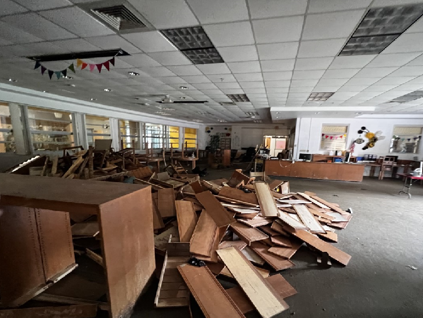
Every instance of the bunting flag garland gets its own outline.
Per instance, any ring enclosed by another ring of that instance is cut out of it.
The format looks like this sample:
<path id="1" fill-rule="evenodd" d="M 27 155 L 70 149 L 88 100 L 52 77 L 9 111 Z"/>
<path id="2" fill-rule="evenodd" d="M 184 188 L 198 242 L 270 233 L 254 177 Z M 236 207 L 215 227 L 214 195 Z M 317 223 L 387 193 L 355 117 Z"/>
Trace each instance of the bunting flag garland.
<path id="1" fill-rule="evenodd" d="M 322 140 L 323 138 L 327 139 L 329 138 L 331 140 L 343 139 L 343 138 L 347 136 L 345 135 L 328 135 L 322 134 Z"/>
<path id="2" fill-rule="evenodd" d="M 96 64 L 97 68 L 99 72 L 100 74 L 101 72 L 101 71 L 103 64 Z"/>
<path id="3" fill-rule="evenodd" d="M 94 64 L 90 63 L 86 63 L 82 60 L 81 59 L 77 59 L 77 61 L 76 66 L 81 68 L 81 70 L 82 70 L 88 67 L 91 72 L 95 69 L 97 68 L 97 69 L 100 74 L 103 67 L 110 71 L 110 64 L 114 66 L 115 66 L 115 57 L 112 57 L 112 58 L 102 63 Z"/>
<path id="4" fill-rule="evenodd" d="M 97 64 L 89 64 L 90 71 L 92 72 L 94 69 L 96 65 Z"/>
<path id="5" fill-rule="evenodd" d="M 87 63 L 82 63 L 81 70 L 85 69 L 88 65 Z"/>
<path id="6" fill-rule="evenodd" d="M 75 72 L 75 68 L 73 63 L 71 64 L 66 68 L 60 71 L 57 71 L 51 70 L 42 65 L 39 61 L 36 61 L 35 64 L 34 69 L 36 69 L 40 68 L 42 76 L 47 71 L 48 74 L 50 79 L 52 79 L 53 74 L 55 74 L 58 80 L 59 79 L 62 77 L 66 77 L 67 75 L 67 70 L 70 69 L 74 74 Z"/>
<path id="7" fill-rule="evenodd" d="M 41 66 L 41 74 L 44 75 L 44 74 L 47 69 L 43 66 Z"/>
<path id="8" fill-rule="evenodd" d="M 51 80 L 54 73 L 54 71 L 50 70 L 48 70 L 48 74 L 50 79 Z"/>

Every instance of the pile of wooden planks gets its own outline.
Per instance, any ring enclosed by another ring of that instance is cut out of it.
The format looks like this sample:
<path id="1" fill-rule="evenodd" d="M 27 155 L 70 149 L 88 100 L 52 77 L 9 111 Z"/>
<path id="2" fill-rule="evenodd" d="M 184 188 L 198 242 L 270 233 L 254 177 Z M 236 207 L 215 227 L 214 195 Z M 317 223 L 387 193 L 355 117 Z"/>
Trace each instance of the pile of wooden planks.
<path id="1" fill-rule="evenodd" d="M 284 299 L 295 294 L 296 290 L 277 272 L 296 266 L 291 259 L 304 243 L 316 256 L 318 263 L 329 258 L 345 266 L 350 261 L 351 256 L 332 245 L 339 240 L 336 230 L 345 229 L 351 219 L 351 214 L 342 210 L 338 205 L 328 202 L 311 192 L 290 192 L 289 183 L 275 180 L 269 182 L 257 181 L 244 175 L 236 170 L 230 180 L 221 179 L 210 181 L 198 180 L 182 187 L 180 191 L 169 188 L 159 189 L 157 195 L 157 206 L 155 217 L 160 226 L 156 228 L 155 245 L 157 254 L 165 256 L 155 300 L 156 308 L 190 306 L 189 295 L 191 293 L 206 317 L 243 317 L 247 313 L 255 310 L 263 317 L 272 317 L 286 310 L 288 306 Z M 230 279 L 236 282 L 238 286 L 228 289 L 223 289 L 220 279 Z"/>

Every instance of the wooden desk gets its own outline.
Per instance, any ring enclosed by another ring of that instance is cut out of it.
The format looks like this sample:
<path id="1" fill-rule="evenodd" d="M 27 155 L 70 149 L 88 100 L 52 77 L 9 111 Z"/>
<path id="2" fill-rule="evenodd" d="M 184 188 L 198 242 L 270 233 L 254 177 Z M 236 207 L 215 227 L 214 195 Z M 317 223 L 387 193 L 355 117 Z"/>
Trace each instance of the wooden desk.
<path id="1" fill-rule="evenodd" d="M 363 178 L 364 165 L 353 164 L 335 163 L 307 162 L 295 161 L 297 162 L 274 160 L 265 160 L 265 171 L 266 175 L 284 176 L 293 177 L 315 179 L 327 180 L 350 181 L 361 182 Z"/>
<path id="2" fill-rule="evenodd" d="M 198 158 L 186 157 L 173 157 L 171 158 L 172 162 L 180 161 L 178 162 L 191 162 L 192 168 L 193 169 L 195 169 L 196 165 L 196 160 L 197 162 Z"/>

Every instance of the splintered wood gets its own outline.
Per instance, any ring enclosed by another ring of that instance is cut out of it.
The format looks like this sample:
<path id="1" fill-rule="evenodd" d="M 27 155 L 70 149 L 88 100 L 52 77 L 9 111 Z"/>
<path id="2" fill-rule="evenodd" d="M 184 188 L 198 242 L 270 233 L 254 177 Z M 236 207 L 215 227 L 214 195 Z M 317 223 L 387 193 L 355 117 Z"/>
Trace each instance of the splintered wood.
<path id="1" fill-rule="evenodd" d="M 281 180 L 271 181 L 270 185 L 264 181 L 256 182 L 239 171 L 235 171 L 230 180 L 220 179 L 211 181 L 195 180 L 178 190 L 161 183 L 151 183 L 154 191 L 153 195 L 158 207 L 154 220 L 156 252 L 165 257 L 155 301 L 156 307 L 189 306 L 189 291 L 192 294 L 206 317 L 240 317 L 252 311 L 256 311 L 263 317 L 275 317 L 288 308 L 287 303 L 282 299 L 296 294 L 296 290 L 279 274 L 274 275 L 277 271 L 288 270 L 295 266 L 295 254 L 301 247 L 308 248 L 319 257 L 328 257 L 346 266 L 352 257 L 332 244 L 338 242 L 339 237 L 335 230 L 344 229 L 352 218 L 351 214 L 343 210 L 336 204 L 328 202 L 309 191 L 293 193 L 289 191 L 289 183 Z M 72 229 L 77 233 L 89 236 L 95 235 L 95 228 L 90 227 L 84 222 Z M 218 279 L 222 278 L 237 283 L 236 287 L 224 290 Z M 168 179 L 167 175 L 163 173 L 158 176 L 161 182 Z M 166 243 L 172 234 L 172 243 Z M 156 191 L 157 184 L 163 186 Z"/>

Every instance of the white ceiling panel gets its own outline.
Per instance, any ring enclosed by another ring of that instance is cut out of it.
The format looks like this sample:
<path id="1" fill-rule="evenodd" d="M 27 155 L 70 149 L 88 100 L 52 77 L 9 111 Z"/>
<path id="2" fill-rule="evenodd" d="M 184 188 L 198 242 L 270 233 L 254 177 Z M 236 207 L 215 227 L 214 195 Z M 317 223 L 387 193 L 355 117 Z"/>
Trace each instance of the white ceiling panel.
<path id="1" fill-rule="evenodd" d="M 311 79 L 303 80 L 305 79 L 299 80 L 293 79 L 291 82 L 291 87 L 299 87 L 316 86 L 319 81 L 319 79 Z"/>
<path id="2" fill-rule="evenodd" d="M 353 9 L 366 8 L 373 0 L 361 0 L 347 1 L 325 0 L 313 0 L 309 2 L 308 13 L 316 13 L 336 11 L 349 10 Z"/>
<path id="3" fill-rule="evenodd" d="M 295 66 L 295 70 L 318 70 L 327 69 L 331 63 L 332 63 L 333 59 L 332 57 L 323 57 L 321 58 L 311 58 L 297 59 Z"/>
<path id="4" fill-rule="evenodd" d="M 332 13 L 327 13 L 308 15 L 306 19 L 302 39 L 303 40 L 334 39 L 335 38 L 346 38 L 353 32 L 364 14 L 365 10 L 357 10 L 353 11 L 349 11 Z"/>
<path id="5" fill-rule="evenodd" d="M 207 75 L 207 76 L 211 81 L 215 83 L 232 82 L 236 82 L 236 81 L 235 77 L 231 74 L 216 74 L 212 75 Z"/>
<path id="6" fill-rule="evenodd" d="M 23 44 L 28 43 L 39 42 L 43 41 L 43 40 L 37 37 L 17 28 L 9 25 L 7 23 L 3 22 L 0 21 L 0 38 L 9 41 L 13 44 Z"/>
<path id="7" fill-rule="evenodd" d="M 129 64 L 135 67 L 150 67 L 161 66 L 160 63 L 159 63 L 147 55 L 145 54 L 134 54 L 130 56 L 121 56 L 120 59 Z"/>
<path id="8" fill-rule="evenodd" d="M 198 21 L 189 7 L 184 0 L 160 0 L 159 2 L 156 0 L 145 0 L 141 1 L 137 0 L 128 0 L 144 17 L 158 29 L 163 29 L 174 28 L 199 25 Z"/>
<path id="9" fill-rule="evenodd" d="M 258 60 L 258 56 L 256 48 L 256 46 L 252 45 L 250 46 L 239 46 L 231 47 L 217 48 L 217 49 L 224 60 L 226 62 L 236 62 L 247 61 Z"/>
<path id="10" fill-rule="evenodd" d="M 379 55 L 370 62 L 367 66 L 368 67 L 391 67 L 396 66 L 398 67 L 403 65 L 411 61 L 421 54 L 422 53 L 398 53 L 396 54 L 383 54 Z"/>
<path id="11" fill-rule="evenodd" d="M 284 72 L 265 72 L 263 73 L 263 77 L 265 81 L 284 80 L 290 80 L 292 77 L 292 73 L 291 71 L 288 71 Z"/>
<path id="12" fill-rule="evenodd" d="M 199 76 L 182 76 L 183 79 L 187 82 L 191 84 L 200 83 L 210 83 L 210 81 L 206 76 L 202 75 L 197 75 Z"/>
<path id="13" fill-rule="evenodd" d="M 194 13 L 202 24 L 208 24 L 226 22 L 244 20 L 248 20 L 249 18 L 247 7 L 245 0 L 233 0 L 229 1 L 225 0 L 186 0 Z"/>
<path id="14" fill-rule="evenodd" d="M 293 93 L 302 92 L 300 93 L 306 92 L 311 93 L 309 92 L 313 92 L 312 91 L 315 86 L 306 86 L 302 87 L 291 87 L 289 91 Z"/>
<path id="15" fill-rule="evenodd" d="M 263 76 L 262 73 L 237 73 L 239 74 L 234 74 L 235 78 L 239 81 L 245 81 L 243 82 L 250 81 L 261 81 L 263 80 Z"/>
<path id="16" fill-rule="evenodd" d="M 167 68 L 177 75 L 181 76 L 198 75 L 202 75 L 201 71 L 195 66 L 193 65 L 184 65 L 180 66 L 168 66 Z"/>
<path id="17" fill-rule="evenodd" d="M 16 2 L 29 9 L 33 11 L 44 10 L 62 7 L 73 5 L 70 1 L 66 0 L 44 0 L 40 1 L 28 0 L 13 0 Z"/>
<path id="18" fill-rule="evenodd" d="M 174 51 L 176 52 L 163 52 L 149 53 L 149 56 L 155 60 L 162 65 L 167 66 L 191 65 L 192 65 L 192 63 L 185 55 L 178 51 Z"/>
<path id="19" fill-rule="evenodd" d="M 272 94 L 274 93 L 278 94 L 283 93 L 288 93 L 289 91 L 289 87 L 267 87 L 266 85 L 266 90 L 268 94 Z"/>
<path id="20" fill-rule="evenodd" d="M 361 68 L 365 66 L 373 60 L 377 55 L 362 55 L 360 56 L 337 56 L 332 63 L 329 68 L 332 69 L 336 69 L 355 68 Z"/>
<path id="21" fill-rule="evenodd" d="M 228 67 L 225 63 L 214 63 L 212 64 L 201 64 L 197 65 L 197 67 L 202 73 L 206 75 L 213 74 L 230 74 L 231 72 Z"/>
<path id="22" fill-rule="evenodd" d="M 422 17 L 420 18 L 406 30 L 405 34 L 410 33 L 419 33 L 423 32 L 423 19 Z"/>
<path id="23" fill-rule="evenodd" d="M 377 78 L 377 77 L 381 78 L 386 76 L 390 74 L 395 71 L 398 67 L 381 67 L 373 68 L 368 67 L 364 68 L 354 76 L 357 78 Z"/>
<path id="24" fill-rule="evenodd" d="M 217 90 L 218 88 L 212 83 L 197 83 L 199 84 L 194 84 L 193 86 L 198 89 L 202 90 L 204 93 L 204 90 Z"/>
<path id="25" fill-rule="evenodd" d="M 286 59 L 284 60 L 277 60 L 261 61 L 261 67 L 263 72 L 272 71 L 290 71 L 294 69 L 295 59 Z"/>
<path id="26" fill-rule="evenodd" d="M 358 78 L 354 77 L 348 81 L 347 84 L 348 85 L 353 85 L 351 86 L 359 85 L 357 86 L 364 85 L 371 85 L 380 80 L 380 78 Z"/>
<path id="27" fill-rule="evenodd" d="M 254 44 L 255 43 L 250 22 L 236 22 L 232 23 L 228 23 L 209 25 L 205 25 L 204 28 L 207 34 L 215 46 L 218 47 L 233 46 Z"/>
<path id="28" fill-rule="evenodd" d="M 293 17 L 275 18 L 271 19 L 259 20 L 255 20 L 252 22 L 256 40 L 256 42 L 260 44 L 280 42 L 291 42 L 300 40 L 301 33 L 304 19 L 303 16 L 295 16 Z"/>
<path id="29" fill-rule="evenodd" d="M 415 78 L 413 77 L 393 77 L 387 76 L 389 77 L 386 77 L 377 82 L 377 85 L 400 85 L 410 81 Z"/>
<path id="30" fill-rule="evenodd" d="M 160 32 L 156 31 L 149 31 L 151 32 L 131 33 L 122 35 L 123 37 L 146 53 L 159 52 L 173 51 L 177 51 L 177 48 L 164 37 Z"/>
<path id="31" fill-rule="evenodd" d="M 350 78 L 357 74 L 360 70 L 361 69 L 329 69 L 324 73 L 323 78 Z"/>
<path id="32" fill-rule="evenodd" d="M 295 58 L 297 54 L 299 42 L 285 42 L 287 43 L 264 44 L 256 45 L 259 53 L 260 60 L 273 60 L 286 59 Z"/>
<path id="33" fill-rule="evenodd" d="M 239 84 L 243 89 L 250 88 L 264 88 L 264 82 L 262 81 L 253 81 L 249 82 L 239 82 Z"/>
<path id="34" fill-rule="evenodd" d="M 65 8 L 45 11 L 40 12 L 39 14 L 58 25 L 71 32 L 79 36 L 84 37 L 107 35 L 115 34 L 112 30 L 105 26 L 90 15 L 81 9 L 77 7 L 69 7 Z"/>
<path id="35" fill-rule="evenodd" d="M 294 79 L 320 79 L 323 75 L 325 71 L 326 70 L 322 70 L 304 71 L 299 71 L 295 70 L 292 77 Z"/>
<path id="36" fill-rule="evenodd" d="M 285 16 L 300 15 L 305 14 L 307 6 L 307 0 L 268 0 L 264 1 L 260 0 L 248 0 L 248 3 L 252 19 L 268 18 L 275 17 Z"/>
<path id="37" fill-rule="evenodd" d="M 334 57 L 339 53 L 345 42 L 345 39 L 332 39 L 330 40 L 303 41 L 301 42 L 300 47 L 298 54 L 298 58 L 317 57 L 325 57 L 329 56 Z"/>
<path id="38" fill-rule="evenodd" d="M 249 61 L 245 62 L 240 62 L 228 63 L 228 66 L 232 73 L 244 73 L 257 72 L 261 72 L 260 63 L 257 61 Z"/>
<path id="39" fill-rule="evenodd" d="M 71 52 L 95 51 L 101 50 L 100 49 L 100 48 L 93 45 L 84 39 L 79 38 L 77 39 L 71 39 L 58 41 L 50 42 L 55 45 L 66 49 Z"/>
<path id="40" fill-rule="evenodd" d="M 137 53 L 141 53 L 141 50 L 130 43 L 121 37 L 117 35 L 106 35 L 108 36 L 90 37 L 85 38 L 85 40 L 99 48 L 107 50 L 115 49 L 119 48 L 129 53 L 130 54 Z"/>
<path id="41" fill-rule="evenodd" d="M 413 33 L 411 34 L 403 34 L 400 36 L 390 45 L 381 53 L 383 54 L 396 53 L 419 52 L 423 52 L 423 43 L 422 39 L 423 37 L 423 33 Z"/>
<path id="42" fill-rule="evenodd" d="M 282 88 L 289 87 L 291 82 L 289 81 L 265 81 L 265 84 L 266 88 Z"/>
<path id="43" fill-rule="evenodd" d="M 69 32 L 53 23 L 34 13 L 28 13 L 26 14 L 22 14 L 1 18 L 1 20 L 11 25 L 29 33 L 39 38 L 46 40 L 58 40 L 63 39 L 76 38 L 77 36 Z"/>
<path id="44" fill-rule="evenodd" d="M 1 1 L 0 10 L 0 16 L 12 15 L 13 14 L 23 13 L 29 11 L 26 8 L 12 1 L 8 0 L 3 0 Z"/>

